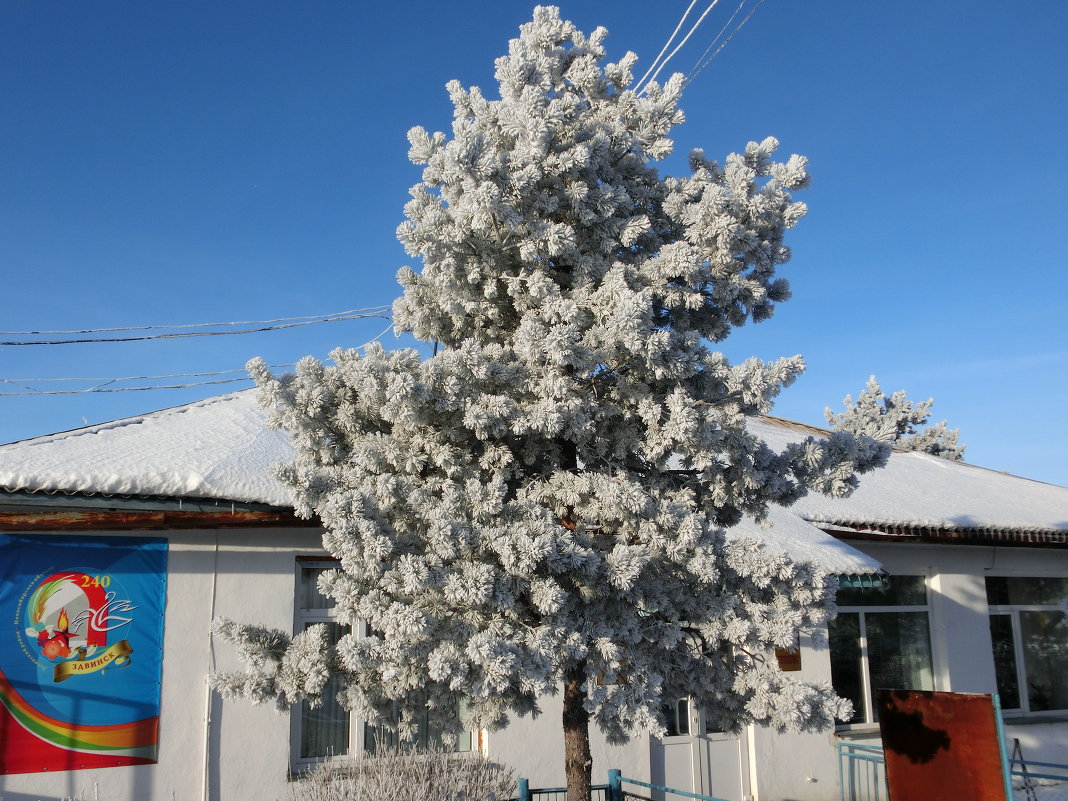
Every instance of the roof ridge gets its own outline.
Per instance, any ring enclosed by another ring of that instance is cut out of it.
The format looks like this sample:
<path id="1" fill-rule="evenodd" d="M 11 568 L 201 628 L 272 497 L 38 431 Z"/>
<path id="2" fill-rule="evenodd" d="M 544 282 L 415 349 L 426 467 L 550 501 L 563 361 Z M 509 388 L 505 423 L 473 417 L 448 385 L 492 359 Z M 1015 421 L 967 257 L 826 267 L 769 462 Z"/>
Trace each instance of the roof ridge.
<path id="1" fill-rule="evenodd" d="M 898 456 L 913 456 L 927 460 L 941 467 L 954 466 L 975 469 L 1056 488 L 1065 489 L 1062 485 L 1052 483 L 962 460 L 952 460 L 922 451 L 901 448 L 891 443 L 893 453 Z M 816 436 L 829 436 L 835 432 L 831 429 L 812 424 L 768 414 L 753 415 L 753 419 L 763 420 L 770 425 L 783 429 L 797 431 Z"/>
<path id="2" fill-rule="evenodd" d="M 218 403 L 231 401 L 246 393 L 253 392 L 255 388 L 251 388 L 213 396 L 187 403 L 158 410 L 81 427 L 0 444 L 0 450 L 15 446 L 26 447 L 48 444 L 74 438 L 145 423 L 148 419 L 152 419 L 185 413 L 196 408 L 204 408 Z"/>

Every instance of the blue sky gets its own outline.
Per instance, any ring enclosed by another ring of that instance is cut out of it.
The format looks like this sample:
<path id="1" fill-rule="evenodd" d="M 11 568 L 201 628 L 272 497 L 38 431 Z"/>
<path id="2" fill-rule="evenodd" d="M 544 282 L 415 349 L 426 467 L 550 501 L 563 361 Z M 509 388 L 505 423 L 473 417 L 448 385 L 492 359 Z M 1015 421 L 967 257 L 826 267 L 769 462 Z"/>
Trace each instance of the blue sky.
<path id="1" fill-rule="evenodd" d="M 0 58 L 5 96 L 0 116 L 0 258 L 5 298 L 2 330 L 17 331 L 271 319 L 389 304 L 396 295 L 395 271 L 410 261 L 394 238 L 408 190 L 420 173 L 407 162 L 405 132 L 412 125 L 448 130 L 447 79 L 493 91 L 493 64 L 533 7 L 513 0 L 378 4 L 347 2 L 135 2 L 0 3 Z M 884 388 L 935 399 L 935 417 L 960 427 L 968 462 L 1068 486 L 1064 402 L 1068 388 L 1064 249 L 1068 63 L 1060 37 L 1068 25 L 1068 4 L 1041 0 L 1025 4 L 915 0 L 892 3 L 769 0 L 684 92 L 687 123 L 676 130 L 677 151 L 663 171 L 680 173 L 692 146 L 719 158 L 769 134 L 810 159 L 814 186 L 800 195 L 811 209 L 790 240 L 795 257 L 783 270 L 795 292 L 770 321 L 741 330 L 723 345 L 733 358 L 805 354 L 810 371 L 781 397 L 776 413 L 815 424 L 876 373 Z M 237 368 L 255 354 L 277 365 L 368 341 L 386 324 L 366 319 L 249 335 L 106 344 L 0 348 L 0 378 L 112 377 L 204 372 Z M 9 441 L 185 403 L 243 384 L 166 391 L 0 397 L 0 441 Z M 604 24 L 612 58 L 634 49 L 644 67 L 656 56 L 688 2 L 579 1 L 560 6 L 584 31 Z M 689 72 L 737 4 L 723 0 L 669 67 Z"/>

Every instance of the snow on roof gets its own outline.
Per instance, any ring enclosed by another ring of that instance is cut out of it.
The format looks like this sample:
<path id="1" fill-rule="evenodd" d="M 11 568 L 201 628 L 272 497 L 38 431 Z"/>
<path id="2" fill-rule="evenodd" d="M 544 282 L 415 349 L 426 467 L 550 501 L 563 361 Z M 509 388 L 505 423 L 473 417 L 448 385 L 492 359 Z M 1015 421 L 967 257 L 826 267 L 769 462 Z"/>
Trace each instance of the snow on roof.
<path id="1" fill-rule="evenodd" d="M 255 390 L 244 390 L 169 409 L 0 446 L 0 486 L 10 491 L 79 493 L 217 499 L 291 506 L 289 491 L 271 477 L 270 466 L 292 457 L 292 448 L 285 433 L 265 428 L 263 411 L 257 407 Z"/>
<path id="2" fill-rule="evenodd" d="M 270 466 L 290 459 L 293 451 L 285 433 L 267 429 L 254 390 L 245 390 L 161 411 L 0 446 L 0 488 L 18 492 L 72 493 L 213 499 L 290 506 L 289 492 L 271 477 Z M 754 536 L 774 550 L 785 550 L 797 558 L 815 559 L 834 572 L 861 573 L 878 569 L 877 562 L 810 525 L 888 525 L 991 530 L 1068 530 L 1068 489 L 918 453 L 894 452 L 887 467 L 861 478 L 860 488 L 848 499 L 833 499 L 810 494 L 788 509 L 772 508 L 770 530 L 748 521 L 730 532 L 732 536 Z M 824 430 L 768 416 L 750 421 L 750 429 L 777 450 Z"/>
<path id="3" fill-rule="evenodd" d="M 831 536 L 804 520 L 790 509 L 774 506 L 769 508 L 768 519 L 770 526 L 762 527 L 749 518 L 728 530 L 727 537 L 732 540 L 747 538 L 754 539 L 762 543 L 768 551 L 786 553 L 796 561 L 809 561 L 818 564 L 826 571 L 839 574 L 866 574 L 881 571 L 881 563 L 844 542 Z"/>
<path id="4" fill-rule="evenodd" d="M 818 524 L 858 526 L 893 526 L 944 529 L 972 529 L 980 531 L 1068 531 L 1068 489 L 918 452 L 893 451 L 886 467 L 860 477 L 860 487 L 849 498 L 831 498 L 811 493 L 789 508 L 808 521 Z M 811 435 L 827 435 L 825 430 L 772 417 L 749 420 L 748 429 L 766 441 L 773 449 L 780 450 Z"/>

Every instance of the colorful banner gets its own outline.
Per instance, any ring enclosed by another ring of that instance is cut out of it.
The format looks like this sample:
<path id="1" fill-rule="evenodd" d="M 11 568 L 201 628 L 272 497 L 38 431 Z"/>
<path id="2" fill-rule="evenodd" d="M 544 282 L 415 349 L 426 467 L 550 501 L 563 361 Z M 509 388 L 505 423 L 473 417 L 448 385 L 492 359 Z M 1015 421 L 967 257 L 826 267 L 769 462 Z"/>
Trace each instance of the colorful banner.
<path id="1" fill-rule="evenodd" d="M 167 550 L 166 540 L 150 538 L 0 535 L 0 774 L 52 771 L 152 763 L 157 761 Z"/>

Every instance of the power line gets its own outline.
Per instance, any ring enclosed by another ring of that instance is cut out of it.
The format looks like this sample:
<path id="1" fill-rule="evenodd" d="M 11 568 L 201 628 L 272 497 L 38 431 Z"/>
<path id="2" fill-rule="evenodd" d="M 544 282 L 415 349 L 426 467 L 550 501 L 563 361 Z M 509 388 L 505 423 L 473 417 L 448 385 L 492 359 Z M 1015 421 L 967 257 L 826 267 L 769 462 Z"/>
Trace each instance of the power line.
<path id="1" fill-rule="evenodd" d="M 390 305 L 382 305 L 373 307 L 352 309 L 329 313 L 303 316 L 294 316 L 262 320 L 232 321 L 203 323 L 164 325 L 160 324 L 153 325 L 82 329 L 76 330 L 56 330 L 0 331 L 0 335 L 9 336 L 38 335 L 68 335 L 150 330 L 214 327 L 242 325 L 259 325 L 290 322 L 357 314 L 374 314 L 389 311 Z"/>
<path id="2" fill-rule="evenodd" d="M 162 375 L 144 376 L 110 377 L 71 377 L 49 378 L 18 378 L 0 379 L 0 382 L 11 383 L 44 383 L 67 382 L 119 382 L 139 380 L 160 380 L 176 378 L 197 377 L 211 377 L 236 373 L 245 371 L 242 367 L 233 369 L 217 371 L 186 373 L 178 373 Z M 273 365 L 268 369 L 280 369 L 294 366 L 292 363 L 283 365 Z"/>
<path id="3" fill-rule="evenodd" d="M 164 375 L 97 378 L 64 377 L 60 378 L 20 378 L 0 379 L 0 384 L 23 387 L 24 392 L 0 392 L 0 397 L 26 397 L 50 395 L 64 395 L 142 391 L 164 389 L 168 390 L 242 382 L 251 382 L 251 377 L 244 375 L 227 378 L 215 378 L 245 372 L 244 367 L 226 370 L 206 372 L 178 373 Z M 41 390 L 29 385 L 40 383 L 79 382 L 94 382 L 96 386 L 83 389 L 69 390 Z M 213 380 L 165 384 L 153 384 L 145 386 L 112 386 L 120 383 L 138 381 L 157 381 L 179 378 L 208 378 Z M 362 349 L 379 340 L 391 329 L 391 324 L 366 343 L 359 345 L 354 349 Z M 287 369 L 296 366 L 293 364 L 270 365 L 271 370 Z"/>
<path id="4" fill-rule="evenodd" d="M 653 82 L 663 68 L 671 59 L 685 44 L 707 16 L 713 9 L 717 5 L 719 0 L 712 0 L 712 1 L 698 19 L 683 39 L 659 65 L 648 82 Z M 644 91 L 644 85 L 637 91 Z"/>
<path id="5" fill-rule="evenodd" d="M 711 60 L 715 53 L 710 56 L 707 61 L 703 61 L 713 49 L 727 30 L 737 16 L 748 0 L 740 0 L 738 5 L 727 21 L 710 43 L 695 64 L 695 65 L 686 79 L 687 84 L 691 83 L 696 76 Z"/>
<path id="6" fill-rule="evenodd" d="M 248 382 L 253 380 L 248 376 L 226 379 L 165 385 L 156 385 L 132 387 L 110 387 L 106 386 L 77 390 L 58 390 L 34 391 L 28 387 L 31 391 L 21 392 L 0 392 L 0 397 L 25 397 L 49 395 L 50 396 L 101 393 L 129 392 L 138 391 L 182 389 L 201 386 L 218 385 L 240 382 Z M 15 384 L 12 380 L 1 379 L 2 383 Z"/>
<path id="7" fill-rule="evenodd" d="M 678 33 L 697 0 L 691 0 L 691 3 L 683 14 L 671 35 L 666 42 L 643 76 L 638 81 L 636 87 L 642 87 L 649 76 L 656 67 L 661 58 L 667 50 Z"/>
<path id="8" fill-rule="evenodd" d="M 54 340 L 0 341 L 0 346 L 34 346 L 124 342 L 216 336 L 235 335 L 273 331 L 332 322 L 371 318 L 390 319 L 387 311 L 389 307 L 378 307 L 382 310 L 341 314 L 314 319 L 236 330 L 212 331 L 186 331 L 161 334 L 148 334 L 139 336 L 79 338 Z M 168 326 L 149 326 L 139 329 L 113 329 L 116 330 L 153 330 L 172 327 Z M 204 325 L 240 325 L 244 323 L 203 324 Z M 13 332 L 23 334 L 31 334 L 35 332 Z"/>
<path id="9" fill-rule="evenodd" d="M 251 380 L 248 375 L 233 375 L 246 372 L 241 368 L 221 371 L 144 376 L 108 377 L 20 378 L 0 379 L 0 383 L 24 388 L 25 392 L 0 392 L 0 397 L 12 397 L 38 395 L 65 395 L 101 392 L 143 391 L 158 389 L 177 389 L 200 386 L 232 383 Z M 158 381 L 179 378 L 210 378 L 215 380 L 191 382 L 176 384 L 157 384 L 145 386 L 117 387 L 111 385 L 137 381 Z M 35 384 L 73 382 L 93 383 L 95 386 L 83 389 L 71 390 L 42 390 L 30 385 Z M 270 365 L 271 370 L 291 368 L 294 364 Z M 219 376 L 235 376 L 230 378 L 215 378 Z"/>
<path id="10" fill-rule="evenodd" d="M 691 83 L 700 73 L 724 48 L 746 24 L 749 20 L 763 4 L 766 0 L 758 0 L 754 7 L 740 23 L 710 56 L 693 69 L 687 79 L 687 83 Z M 731 22 L 744 5 L 747 0 L 742 0 L 735 12 L 728 21 L 727 26 Z M 720 33 L 716 38 L 717 40 L 722 34 L 722 29 Z M 712 45 L 704 52 L 707 54 Z M 716 44 L 714 39 L 712 44 Z M 724 30 L 728 27 L 725 25 Z"/>

